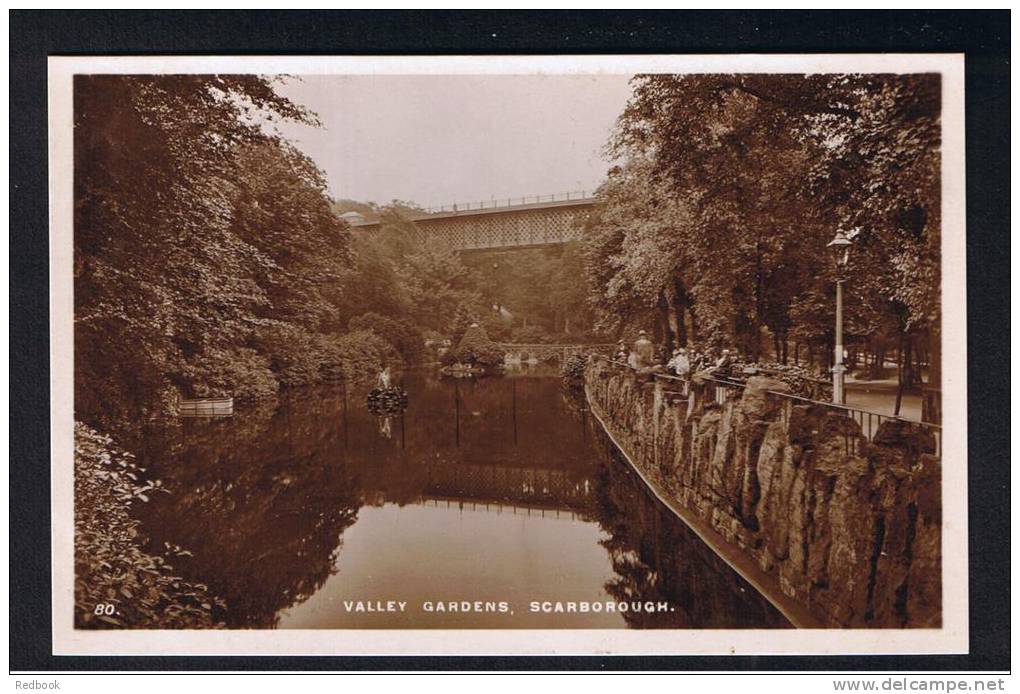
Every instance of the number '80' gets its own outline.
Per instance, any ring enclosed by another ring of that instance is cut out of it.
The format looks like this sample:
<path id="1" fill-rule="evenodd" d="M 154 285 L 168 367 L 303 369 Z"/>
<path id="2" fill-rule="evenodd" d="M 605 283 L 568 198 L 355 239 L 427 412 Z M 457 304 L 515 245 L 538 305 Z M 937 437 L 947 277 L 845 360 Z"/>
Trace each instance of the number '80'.
<path id="1" fill-rule="evenodd" d="M 105 615 L 109 616 L 115 614 L 116 608 L 114 604 L 110 603 L 98 603 L 95 607 L 94 614 L 99 615 Z"/>

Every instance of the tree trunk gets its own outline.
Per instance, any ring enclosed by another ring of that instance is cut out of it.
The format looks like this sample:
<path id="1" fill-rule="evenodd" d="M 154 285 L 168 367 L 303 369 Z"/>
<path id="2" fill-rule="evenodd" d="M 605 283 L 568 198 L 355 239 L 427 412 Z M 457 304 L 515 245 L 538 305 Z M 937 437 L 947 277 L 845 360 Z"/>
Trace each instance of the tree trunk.
<path id="1" fill-rule="evenodd" d="M 920 346 L 914 344 L 913 336 L 911 336 L 911 353 L 913 357 L 911 372 L 911 385 L 916 385 L 922 382 L 922 363 Z"/>
<path id="2" fill-rule="evenodd" d="M 871 379 L 876 380 L 882 378 L 884 368 L 885 354 L 884 344 L 875 346 L 875 350 L 873 353 L 873 360 L 871 370 Z"/>
<path id="3" fill-rule="evenodd" d="M 898 384 L 894 407 L 894 416 L 899 416 L 900 412 L 905 379 L 904 368 L 904 335 L 900 333 L 899 338 L 899 342 L 897 350 L 897 364 Z"/>
<path id="4" fill-rule="evenodd" d="M 905 335 L 906 343 L 904 347 L 903 360 L 904 373 L 903 378 L 903 384 L 905 388 L 909 388 L 916 383 L 914 371 L 914 335 Z"/>
<path id="5" fill-rule="evenodd" d="M 928 342 L 928 379 L 923 388 L 922 409 L 922 421 L 931 422 L 941 424 L 942 419 L 941 400 L 941 331 L 939 322 L 935 322 L 929 329 Z"/>
<path id="6" fill-rule="evenodd" d="M 667 309 L 666 307 L 666 316 L 667 324 L 670 334 L 675 338 L 677 342 L 681 342 L 679 336 L 681 330 L 682 318 L 682 314 L 678 316 L 676 299 L 669 294 L 666 298 Z"/>
<path id="7" fill-rule="evenodd" d="M 656 342 L 664 343 L 667 354 L 671 354 L 674 348 L 675 343 L 670 326 L 670 314 L 669 305 L 664 293 L 660 293 L 658 299 L 658 305 L 659 315 L 657 323 L 659 327 L 660 334 L 657 338 Z"/>
<path id="8" fill-rule="evenodd" d="M 765 308 L 765 281 L 762 260 L 762 250 L 760 238 L 756 243 L 756 273 L 755 306 L 754 318 L 752 322 L 751 349 L 751 355 L 752 361 L 756 362 L 760 360 L 762 348 L 761 341 L 761 333 L 764 322 Z"/>

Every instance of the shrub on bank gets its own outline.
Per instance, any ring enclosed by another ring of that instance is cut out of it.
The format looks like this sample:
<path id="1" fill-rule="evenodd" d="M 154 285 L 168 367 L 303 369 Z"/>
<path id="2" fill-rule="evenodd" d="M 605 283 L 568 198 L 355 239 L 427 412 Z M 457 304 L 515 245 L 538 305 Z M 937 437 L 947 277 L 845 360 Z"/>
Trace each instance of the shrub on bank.
<path id="1" fill-rule="evenodd" d="M 759 371 L 788 385 L 794 394 L 811 399 L 827 399 L 831 397 L 831 384 L 813 369 L 795 365 L 772 362 L 758 362 L 749 364 L 738 364 L 736 368 Z"/>
<path id="2" fill-rule="evenodd" d="M 400 354 L 406 364 L 411 365 L 420 363 L 424 355 L 424 345 L 425 339 L 419 328 L 409 321 L 396 319 L 373 312 L 369 312 L 351 319 L 348 324 L 351 331 L 371 330 L 391 344 Z"/>
<path id="3" fill-rule="evenodd" d="M 342 378 L 349 381 L 355 381 L 373 377 L 387 365 L 399 364 L 403 359 L 389 342 L 371 330 L 356 330 L 346 334 L 335 336 L 323 336 L 322 341 L 322 353 L 321 372 L 334 378 Z"/>
<path id="4" fill-rule="evenodd" d="M 322 356 L 320 343 L 317 336 L 312 334 L 300 326 L 280 321 L 265 321 L 258 328 L 255 338 L 257 349 L 267 356 L 273 373 L 282 387 L 294 387 L 315 384 L 321 380 L 321 368 Z"/>
<path id="5" fill-rule="evenodd" d="M 179 376 L 184 385 L 181 389 L 184 397 L 206 397 L 231 396 L 240 401 L 254 401 L 275 397 L 281 385 L 271 368 L 270 358 L 251 348 L 206 348 L 200 358 L 189 363 Z"/>
<path id="6" fill-rule="evenodd" d="M 561 377 L 573 384 L 578 384 L 583 382 L 584 378 L 584 373 L 587 361 L 584 356 L 578 354 L 574 354 L 567 357 L 564 361 L 561 368 Z"/>
<path id="7" fill-rule="evenodd" d="M 214 616 L 214 609 L 227 607 L 222 600 L 210 594 L 204 585 L 189 583 L 173 574 L 172 567 L 163 557 L 150 554 L 143 549 L 137 521 L 131 518 L 128 509 L 132 504 L 147 502 L 149 495 L 162 492 L 158 481 L 147 484 L 138 479 L 140 471 L 131 455 L 116 448 L 111 439 L 79 422 L 75 426 L 74 487 L 75 568 L 75 624 L 77 628 L 138 628 L 169 629 L 222 627 Z"/>
<path id="8" fill-rule="evenodd" d="M 468 364 L 475 364 L 483 366 L 499 366 L 503 364 L 505 359 L 505 353 L 488 336 L 484 328 L 477 324 L 472 324 L 465 332 L 463 337 L 453 352 L 453 358 L 458 362 Z"/>
<path id="9" fill-rule="evenodd" d="M 546 331 L 539 327 L 532 325 L 532 326 L 516 328 L 511 331 L 511 341 L 515 343 L 528 344 L 534 344 L 546 342 Z"/>
<path id="10" fill-rule="evenodd" d="M 480 323 L 485 329 L 490 338 L 497 342 L 506 342 L 510 341 L 512 334 L 512 330 L 509 320 L 495 312 L 489 312 L 482 316 Z"/>

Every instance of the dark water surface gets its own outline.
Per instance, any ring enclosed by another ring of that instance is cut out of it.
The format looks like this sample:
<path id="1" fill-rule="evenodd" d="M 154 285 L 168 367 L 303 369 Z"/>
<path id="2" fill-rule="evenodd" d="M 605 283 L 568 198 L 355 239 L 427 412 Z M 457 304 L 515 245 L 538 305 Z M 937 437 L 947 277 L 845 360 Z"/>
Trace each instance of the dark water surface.
<path id="1" fill-rule="evenodd" d="M 405 413 L 382 419 L 367 411 L 364 390 L 345 392 L 341 386 L 289 392 L 272 406 L 239 410 L 233 418 L 184 420 L 181 428 L 148 434 L 140 450 L 141 464 L 172 493 L 160 494 L 137 510 L 153 552 L 177 545 L 188 552 L 172 559 L 176 574 L 206 585 L 228 603 L 219 616 L 232 628 L 724 628 L 789 626 L 782 616 L 731 570 L 650 494 L 624 461 L 615 454 L 577 396 L 562 391 L 558 377 L 541 368 L 488 379 L 441 379 L 431 371 L 412 371 L 401 378 L 410 400 Z M 653 603 L 657 611 L 619 611 L 619 603 Z M 531 611 L 531 602 L 543 603 L 554 612 Z"/>

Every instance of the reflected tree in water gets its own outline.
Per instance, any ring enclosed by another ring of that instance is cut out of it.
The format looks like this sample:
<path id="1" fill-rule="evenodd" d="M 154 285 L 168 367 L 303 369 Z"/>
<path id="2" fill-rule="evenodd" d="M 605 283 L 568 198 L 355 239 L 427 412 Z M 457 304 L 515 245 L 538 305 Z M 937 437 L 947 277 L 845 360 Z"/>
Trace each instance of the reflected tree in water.
<path id="1" fill-rule="evenodd" d="M 228 603 L 221 619 L 231 628 L 275 627 L 281 612 L 308 599 L 337 571 L 343 577 L 343 536 L 364 506 L 441 503 L 520 508 L 569 513 L 578 520 L 597 523 L 605 534 L 601 542 L 615 576 L 603 586 L 609 597 L 623 601 L 667 601 L 677 609 L 669 613 L 628 612 L 624 616 L 630 628 L 783 626 L 785 620 L 649 493 L 624 461 L 614 457 L 580 395 L 561 390 L 558 378 L 504 378 L 450 382 L 422 372 L 405 374 L 402 384 L 409 394 L 407 410 L 390 419 L 390 436 L 380 433 L 379 421 L 365 405 L 366 388 L 323 387 L 284 394 L 275 408 L 241 410 L 231 419 L 185 421 L 181 427 L 140 437 L 141 460 L 169 491 L 136 511 L 153 551 L 170 544 L 191 551 L 173 564 L 186 580 L 205 584 Z"/>
<path id="2" fill-rule="evenodd" d="M 676 610 L 671 612 L 628 612 L 623 615 L 629 627 L 638 628 L 753 628 L 790 626 L 782 615 L 733 571 L 647 490 L 602 432 L 594 436 L 601 452 L 596 488 L 595 518 L 609 537 L 600 542 L 608 553 L 617 577 L 606 584 L 605 589 L 615 599 L 628 602 L 669 602 Z"/>
<path id="3" fill-rule="evenodd" d="M 281 407 L 268 420 L 258 411 L 221 422 L 188 422 L 148 446 L 150 473 L 161 478 L 171 494 L 158 497 L 140 512 L 151 544 L 156 550 L 167 543 L 187 548 L 193 555 L 179 557 L 175 567 L 188 579 L 205 583 L 228 603 L 224 619 L 229 627 L 264 628 L 274 626 L 279 611 L 308 598 L 335 571 L 343 531 L 355 522 L 362 500 L 357 479 L 342 457 L 342 428 L 321 426 L 323 420 L 335 420 L 340 412 L 337 399 L 308 399 L 299 407 Z"/>

